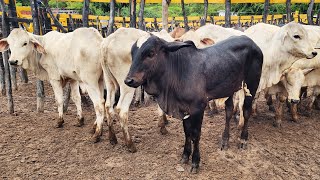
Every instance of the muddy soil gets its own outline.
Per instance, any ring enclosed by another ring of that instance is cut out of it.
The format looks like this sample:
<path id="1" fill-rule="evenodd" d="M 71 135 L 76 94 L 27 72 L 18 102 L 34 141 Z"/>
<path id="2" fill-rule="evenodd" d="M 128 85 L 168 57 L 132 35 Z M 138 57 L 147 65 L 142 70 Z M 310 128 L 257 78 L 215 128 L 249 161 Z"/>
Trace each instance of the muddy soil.
<path id="1" fill-rule="evenodd" d="M 19 91 L 14 91 L 15 115 L 7 114 L 6 97 L 0 97 L 0 179 L 269 179 L 320 179 L 320 111 L 314 111 L 311 117 L 300 117 L 300 123 L 289 122 L 290 117 L 287 111 L 281 128 L 272 127 L 273 114 L 269 112 L 264 100 L 259 100 L 260 115 L 250 118 L 249 131 L 249 142 L 247 150 L 238 150 L 237 145 L 239 133 L 234 122 L 232 125 L 230 147 L 227 151 L 220 151 L 219 142 L 224 126 L 224 113 L 223 109 L 213 117 L 205 116 L 202 131 L 200 147 L 201 157 L 200 170 L 199 174 L 189 174 L 191 164 L 179 165 L 184 142 L 182 122 L 176 119 L 169 119 L 168 135 L 161 135 L 157 126 L 157 112 L 155 103 L 145 107 L 131 108 L 130 112 L 129 129 L 138 149 L 136 153 L 129 153 L 124 144 L 119 122 L 115 122 L 116 131 L 119 143 L 114 146 L 110 144 L 105 129 L 101 142 L 93 144 L 90 140 L 90 132 L 95 116 L 92 105 L 84 106 L 85 125 L 81 127 L 75 127 L 76 121 L 76 108 L 72 102 L 65 116 L 65 123 L 63 128 L 58 129 L 54 127 L 58 114 L 51 86 L 45 83 L 46 98 L 45 105 L 45 113 L 36 113 L 36 92 L 35 79 L 31 78 L 30 84 L 19 84 Z"/>

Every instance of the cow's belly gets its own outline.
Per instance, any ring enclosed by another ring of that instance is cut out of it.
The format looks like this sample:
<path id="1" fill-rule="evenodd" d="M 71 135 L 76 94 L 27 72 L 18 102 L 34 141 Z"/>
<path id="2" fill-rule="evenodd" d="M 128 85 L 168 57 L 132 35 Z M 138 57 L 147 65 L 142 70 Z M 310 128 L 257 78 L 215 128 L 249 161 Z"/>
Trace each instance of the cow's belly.
<path id="1" fill-rule="evenodd" d="M 221 84 L 218 86 L 207 91 L 207 96 L 209 100 L 221 98 L 229 97 L 233 95 L 236 92 L 241 89 L 241 84 L 242 80 L 237 82 L 236 82 L 228 84 L 229 83 L 225 83 Z"/>

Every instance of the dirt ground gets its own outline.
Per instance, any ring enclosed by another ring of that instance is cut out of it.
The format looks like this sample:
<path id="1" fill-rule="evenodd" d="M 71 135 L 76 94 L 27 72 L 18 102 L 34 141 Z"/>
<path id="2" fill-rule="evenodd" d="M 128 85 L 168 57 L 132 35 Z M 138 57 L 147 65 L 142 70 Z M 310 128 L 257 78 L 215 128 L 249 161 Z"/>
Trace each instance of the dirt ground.
<path id="1" fill-rule="evenodd" d="M 268 111 L 264 101 L 259 101 L 259 109 L 261 113 L 257 116 L 250 119 L 248 150 L 238 150 L 237 145 L 238 132 L 235 123 L 232 123 L 232 132 L 230 142 L 230 148 L 226 151 L 220 151 L 219 142 L 224 126 L 224 111 L 222 110 L 212 118 L 205 116 L 200 146 L 201 157 L 200 170 L 199 174 L 189 174 L 191 164 L 183 165 L 178 164 L 183 149 L 184 139 L 182 124 L 181 120 L 169 119 L 170 123 L 168 126 L 169 134 L 161 135 L 157 126 L 156 106 L 154 104 L 147 107 L 133 108 L 130 111 L 129 129 L 139 151 L 132 154 L 127 151 L 122 138 L 119 122 L 115 122 L 118 140 L 118 144 L 112 147 L 105 131 L 101 142 L 94 144 L 90 142 L 90 131 L 95 117 L 92 105 L 84 108 L 85 125 L 81 127 L 75 127 L 76 121 L 76 108 L 72 103 L 65 117 L 64 127 L 60 129 L 54 128 L 55 120 L 58 116 L 52 89 L 46 82 L 45 86 L 46 94 L 45 113 L 40 114 L 36 113 L 35 79 L 31 79 L 30 83 L 25 85 L 19 84 L 19 90 L 14 92 L 15 115 L 8 115 L 5 97 L 0 97 L 0 179 L 309 179 L 320 179 L 320 122 L 319 118 L 320 112 L 315 111 L 311 118 L 301 117 L 301 123 L 295 123 L 288 121 L 290 114 L 286 113 L 282 128 L 276 128 L 272 126 L 273 114 Z"/>

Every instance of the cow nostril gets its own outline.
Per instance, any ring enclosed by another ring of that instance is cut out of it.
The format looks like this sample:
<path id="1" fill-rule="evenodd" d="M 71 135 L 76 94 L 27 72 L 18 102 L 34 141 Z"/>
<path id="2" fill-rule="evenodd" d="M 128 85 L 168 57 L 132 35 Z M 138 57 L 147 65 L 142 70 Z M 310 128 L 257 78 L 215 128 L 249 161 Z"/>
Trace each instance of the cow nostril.
<path id="1" fill-rule="evenodd" d="M 296 104 L 300 103 L 299 102 L 299 100 L 297 100 L 291 99 L 291 103 Z"/>
<path id="2" fill-rule="evenodd" d="M 317 54 L 318 53 L 314 51 L 313 53 L 312 51 L 312 55 L 316 56 Z"/>
<path id="3" fill-rule="evenodd" d="M 18 60 L 14 60 L 16 61 L 10 61 L 10 65 L 17 65 L 18 64 Z"/>
<path id="4" fill-rule="evenodd" d="M 135 81 L 131 78 L 129 78 L 127 77 L 124 82 L 125 82 L 125 84 L 129 85 L 133 83 Z"/>

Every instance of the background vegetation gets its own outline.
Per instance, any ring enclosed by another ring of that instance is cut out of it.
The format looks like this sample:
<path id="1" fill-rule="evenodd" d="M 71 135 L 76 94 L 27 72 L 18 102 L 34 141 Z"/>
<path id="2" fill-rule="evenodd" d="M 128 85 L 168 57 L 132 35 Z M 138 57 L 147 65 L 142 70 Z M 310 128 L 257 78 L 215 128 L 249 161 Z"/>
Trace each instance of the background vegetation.
<path id="1" fill-rule="evenodd" d="M 245 4 L 232 4 L 232 11 L 240 15 L 259 15 L 263 13 L 264 4 L 260 3 L 256 4 L 247 3 Z M 71 9 L 79 11 L 81 14 L 82 7 L 82 3 L 76 2 L 58 2 L 55 0 L 49 0 L 49 5 L 53 8 Z M 91 14 L 96 15 L 109 15 L 109 3 L 90 3 L 90 8 Z M 203 4 L 185 4 L 186 14 L 189 16 L 203 16 L 204 8 Z M 146 4 L 145 9 L 145 17 L 161 17 L 161 4 Z M 116 6 L 116 16 L 129 16 L 129 8 L 128 4 L 119 4 L 119 2 Z M 286 10 L 285 4 L 271 4 L 270 9 L 270 14 L 285 14 Z M 211 16 L 218 15 L 218 10 L 225 10 L 224 4 L 209 4 L 208 15 Z M 169 7 L 169 16 L 182 16 L 181 8 L 181 4 L 171 4 Z M 301 13 L 306 13 L 309 4 L 292 4 L 291 8 L 293 12 L 298 11 Z M 17 0 L 17 5 L 30 6 L 30 0 Z M 320 8 L 320 4 L 315 4 L 314 12 L 317 13 Z M 137 15 L 139 11 L 139 4 L 137 4 Z"/>

